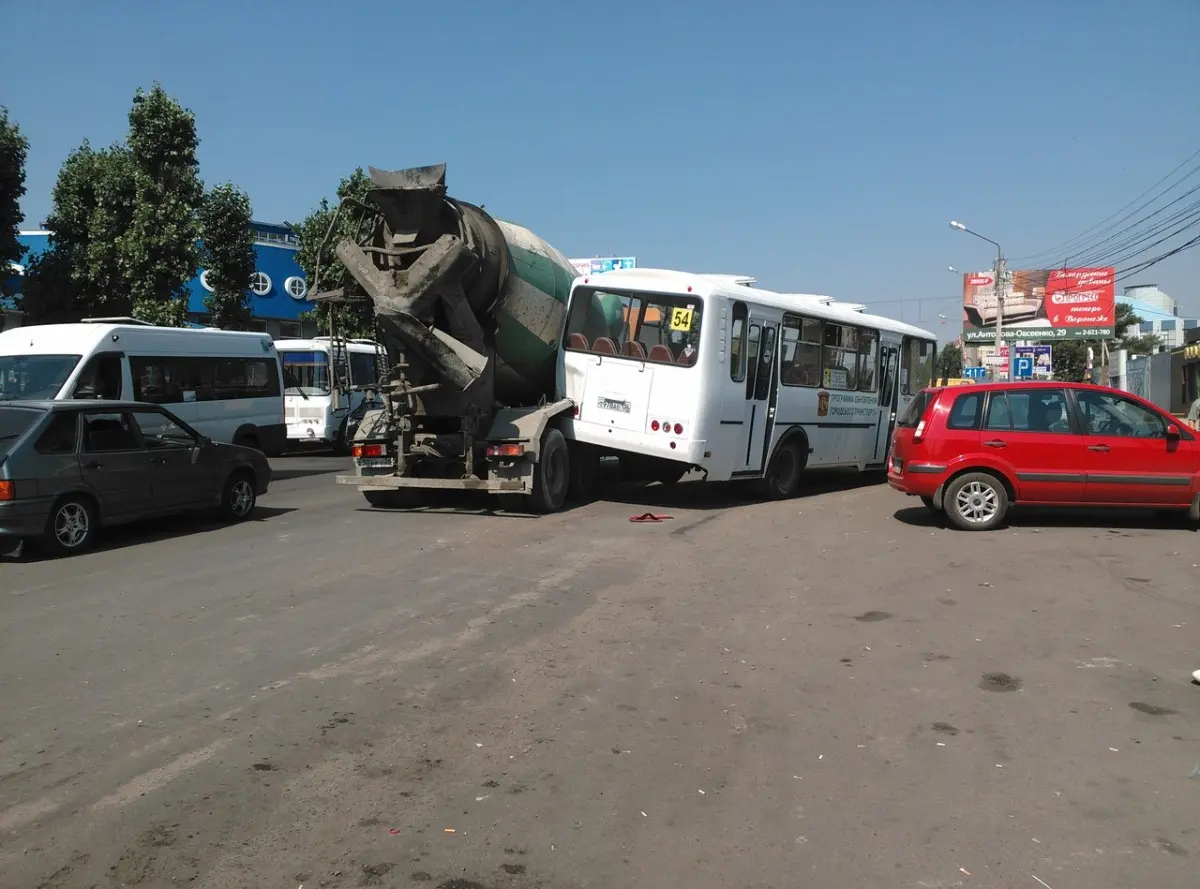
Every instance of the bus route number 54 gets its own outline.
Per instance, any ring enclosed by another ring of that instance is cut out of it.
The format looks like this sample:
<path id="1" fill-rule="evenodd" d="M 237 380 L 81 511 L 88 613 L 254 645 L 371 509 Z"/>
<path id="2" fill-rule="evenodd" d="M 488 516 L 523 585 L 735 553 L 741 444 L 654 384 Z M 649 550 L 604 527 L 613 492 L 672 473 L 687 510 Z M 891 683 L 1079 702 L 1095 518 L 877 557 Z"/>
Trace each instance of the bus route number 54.
<path id="1" fill-rule="evenodd" d="M 673 308 L 671 312 L 670 321 L 670 329 L 674 331 L 690 331 L 692 324 L 693 310 L 688 308 Z"/>

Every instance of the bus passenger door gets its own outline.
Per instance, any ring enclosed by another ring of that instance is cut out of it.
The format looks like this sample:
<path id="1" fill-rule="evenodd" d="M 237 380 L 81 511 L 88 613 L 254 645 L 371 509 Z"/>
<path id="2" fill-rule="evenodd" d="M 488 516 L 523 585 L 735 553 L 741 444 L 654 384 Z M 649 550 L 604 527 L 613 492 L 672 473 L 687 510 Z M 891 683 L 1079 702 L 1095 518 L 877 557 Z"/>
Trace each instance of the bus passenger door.
<path id="1" fill-rule="evenodd" d="M 879 399 L 880 415 L 873 463 L 884 463 L 887 458 L 897 416 L 899 348 L 892 344 L 882 343 L 880 354 L 880 366 L 882 370 L 879 391 Z"/>
<path id="2" fill-rule="evenodd" d="M 763 471 L 770 456 L 769 450 L 773 433 L 778 390 L 777 353 L 778 323 L 766 322 L 756 322 L 751 320 L 750 335 L 752 343 L 746 377 L 746 415 L 747 437 L 743 471 Z M 754 343 L 757 328 L 758 342 Z"/>

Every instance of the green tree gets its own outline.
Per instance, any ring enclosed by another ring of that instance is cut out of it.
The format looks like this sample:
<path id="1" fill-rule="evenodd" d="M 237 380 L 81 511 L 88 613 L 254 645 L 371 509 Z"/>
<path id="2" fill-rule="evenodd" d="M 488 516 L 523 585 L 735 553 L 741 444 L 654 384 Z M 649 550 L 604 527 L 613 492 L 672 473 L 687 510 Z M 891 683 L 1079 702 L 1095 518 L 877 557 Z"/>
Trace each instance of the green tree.
<path id="1" fill-rule="evenodd" d="M 135 199 L 132 220 L 118 240 L 122 269 L 126 273 L 135 317 L 158 324 L 183 326 L 187 309 L 186 283 L 196 275 L 199 262 L 199 212 L 205 195 L 198 169 L 197 150 L 199 142 L 194 114 L 175 101 L 156 82 L 148 93 L 138 88 L 129 115 L 128 143 L 132 158 Z"/>
<path id="2" fill-rule="evenodd" d="M 25 193 L 25 166 L 28 149 L 28 142 L 15 122 L 10 121 L 7 109 L 0 105 L 0 298 L 13 295 L 9 283 L 11 265 L 19 263 L 25 252 L 17 237 L 22 216 L 20 202 Z M 0 306 L 0 319 L 4 313 Z"/>
<path id="3" fill-rule="evenodd" d="M 87 140 L 66 159 L 56 180 L 47 228 L 51 231 L 47 256 L 31 265 L 24 288 L 23 308 L 33 321 L 67 321 L 93 314 L 137 317 L 157 324 L 183 325 L 187 306 L 186 284 L 196 273 L 199 260 L 200 209 L 204 194 L 196 157 L 198 143 L 194 115 L 166 94 L 157 83 L 148 93 L 139 88 L 133 97 L 127 142 L 96 151 Z"/>
<path id="4" fill-rule="evenodd" d="M 326 241 L 338 205 L 323 198 L 313 212 L 300 223 L 290 226 L 300 239 L 295 261 L 304 270 L 310 293 L 325 292 L 344 286 L 348 277 L 344 267 L 334 253 L 337 243 L 346 237 L 357 238 L 364 223 L 362 211 L 351 205 L 342 210 L 333 233 Z M 342 305 L 337 311 L 342 313 L 341 326 L 345 335 L 353 337 L 374 337 L 376 327 L 372 305 L 369 301 Z M 348 177 L 341 180 L 336 191 L 338 202 L 348 197 L 365 203 L 372 181 L 359 167 Z M 329 303 L 318 303 L 312 311 L 304 313 L 303 320 L 316 323 L 322 333 L 328 331 L 331 307 Z"/>
<path id="5" fill-rule="evenodd" d="M 86 141 L 69 155 L 60 169 L 52 194 L 53 206 L 46 223 L 50 233 L 47 252 L 28 264 L 21 306 L 33 323 L 54 323 L 77 320 L 90 314 L 128 315 L 131 310 L 127 280 L 122 264 L 118 242 L 132 217 L 135 194 L 131 176 L 132 160 L 127 149 L 121 145 L 97 151 Z"/>
<path id="6" fill-rule="evenodd" d="M 205 304 L 212 316 L 213 325 L 225 329 L 244 330 L 249 328 L 252 312 L 248 303 L 248 293 L 256 267 L 251 204 L 248 195 L 228 182 L 213 188 L 205 198 L 199 213 L 201 236 L 203 240 L 202 258 L 206 267 L 207 281 L 213 292 L 205 296 Z"/>
<path id="7" fill-rule="evenodd" d="M 945 378 L 961 378 L 964 361 L 962 347 L 956 343 L 952 342 L 944 345 L 937 358 L 937 376 Z"/>

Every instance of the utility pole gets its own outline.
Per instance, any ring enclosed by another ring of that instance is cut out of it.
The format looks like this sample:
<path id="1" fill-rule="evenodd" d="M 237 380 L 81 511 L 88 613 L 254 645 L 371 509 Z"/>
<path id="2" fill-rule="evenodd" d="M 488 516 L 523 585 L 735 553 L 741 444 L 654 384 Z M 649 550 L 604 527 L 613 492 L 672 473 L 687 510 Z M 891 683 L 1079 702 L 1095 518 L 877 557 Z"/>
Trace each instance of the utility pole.
<path id="1" fill-rule="evenodd" d="M 995 247 L 997 251 L 997 257 L 995 265 L 994 288 L 996 300 L 996 320 L 995 343 L 996 353 L 994 357 L 993 372 L 993 380 L 1000 380 L 1000 371 L 1001 351 L 1003 347 L 1003 298 L 1006 288 L 1004 279 L 1006 275 L 1002 248 L 999 243 L 972 230 L 960 221 L 953 220 L 949 223 L 951 228 L 968 234 L 987 242 Z M 1010 355 L 1010 373 L 1012 368 Z"/>
<path id="2" fill-rule="evenodd" d="M 995 267 L 995 279 L 994 284 L 996 300 L 996 324 L 995 337 L 996 359 L 999 363 L 1003 352 L 1004 340 L 1003 336 L 1004 308 L 1003 299 L 1006 293 L 1007 287 L 1005 281 L 1005 261 L 998 246 Z M 997 379 L 1001 378 L 999 369 L 1001 365 L 997 362 L 995 375 Z M 1011 377 L 1012 371 L 1012 357 L 1010 354 L 1009 373 Z"/>

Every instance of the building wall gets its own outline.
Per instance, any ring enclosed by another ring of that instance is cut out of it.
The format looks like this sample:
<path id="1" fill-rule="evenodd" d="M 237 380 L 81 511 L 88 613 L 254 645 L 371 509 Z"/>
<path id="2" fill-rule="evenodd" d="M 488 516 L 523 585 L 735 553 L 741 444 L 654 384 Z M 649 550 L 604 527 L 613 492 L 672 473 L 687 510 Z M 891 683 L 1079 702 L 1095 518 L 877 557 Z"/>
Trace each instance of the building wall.
<path id="1" fill-rule="evenodd" d="M 313 307 L 304 299 L 307 289 L 303 270 L 295 263 L 296 237 L 283 226 L 255 222 L 254 226 L 256 237 L 255 249 L 260 292 L 251 292 L 249 303 L 257 327 L 277 337 L 306 336 L 317 334 L 314 324 L 300 322 L 300 315 Z M 204 271 L 202 267 L 197 276 L 187 283 L 189 321 L 206 324 L 209 318 L 203 301 L 208 292 L 204 283 Z M 48 249 L 49 231 L 22 231 L 18 238 L 27 251 L 24 262 Z M 5 326 L 19 326 L 21 316 L 10 307 L 5 307 Z M 289 284 L 295 293 L 288 291 Z"/>

